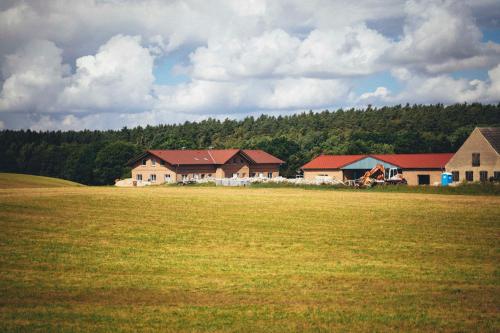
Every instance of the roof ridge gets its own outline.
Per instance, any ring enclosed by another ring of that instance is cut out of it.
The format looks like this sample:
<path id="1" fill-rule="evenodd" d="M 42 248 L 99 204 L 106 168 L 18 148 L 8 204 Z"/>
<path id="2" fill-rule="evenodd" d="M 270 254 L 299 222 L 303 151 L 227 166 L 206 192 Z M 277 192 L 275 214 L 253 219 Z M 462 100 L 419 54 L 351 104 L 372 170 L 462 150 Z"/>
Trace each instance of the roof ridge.
<path id="1" fill-rule="evenodd" d="M 384 159 L 383 157 L 387 155 L 399 155 L 397 154 L 375 154 L 371 155 L 371 154 L 367 156 L 372 158 L 377 159 L 383 162 L 394 165 L 400 168 L 402 167 L 399 163 L 395 162 L 390 162 Z M 381 158 L 377 156 L 382 156 L 382 158 Z"/>

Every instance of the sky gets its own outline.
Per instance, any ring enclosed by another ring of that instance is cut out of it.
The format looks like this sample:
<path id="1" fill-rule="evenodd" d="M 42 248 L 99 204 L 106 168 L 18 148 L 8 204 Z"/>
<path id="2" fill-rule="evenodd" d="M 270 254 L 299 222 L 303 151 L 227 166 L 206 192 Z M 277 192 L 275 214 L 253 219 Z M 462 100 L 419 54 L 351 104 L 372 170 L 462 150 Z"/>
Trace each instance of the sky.
<path id="1" fill-rule="evenodd" d="M 208 118 L 240 118 L 262 114 L 283 115 L 302 111 L 402 104 L 475 102 L 500 103 L 500 0 L 359 0 L 355 1 L 339 0 L 182 0 L 160 1 L 138 0 L 74 0 L 15 1 L 1 0 L 0 5 L 0 129 L 67 130 L 108 129 L 202 120 Z"/>

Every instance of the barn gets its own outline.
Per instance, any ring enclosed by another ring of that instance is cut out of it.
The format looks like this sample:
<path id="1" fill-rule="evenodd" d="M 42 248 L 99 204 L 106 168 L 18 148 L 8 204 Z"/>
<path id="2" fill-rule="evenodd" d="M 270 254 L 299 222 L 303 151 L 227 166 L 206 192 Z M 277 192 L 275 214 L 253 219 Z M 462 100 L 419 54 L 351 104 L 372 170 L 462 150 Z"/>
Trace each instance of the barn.
<path id="1" fill-rule="evenodd" d="M 397 169 L 407 181 L 409 185 L 430 185 L 440 182 L 441 173 L 445 171 L 445 166 L 454 154 L 450 153 L 434 153 L 430 154 L 377 154 L 355 155 L 321 155 L 312 160 L 308 163 L 301 167 L 305 179 L 312 181 L 327 177 L 343 181 L 347 181 L 356 179 L 379 164 L 383 165 L 385 169 Z"/>

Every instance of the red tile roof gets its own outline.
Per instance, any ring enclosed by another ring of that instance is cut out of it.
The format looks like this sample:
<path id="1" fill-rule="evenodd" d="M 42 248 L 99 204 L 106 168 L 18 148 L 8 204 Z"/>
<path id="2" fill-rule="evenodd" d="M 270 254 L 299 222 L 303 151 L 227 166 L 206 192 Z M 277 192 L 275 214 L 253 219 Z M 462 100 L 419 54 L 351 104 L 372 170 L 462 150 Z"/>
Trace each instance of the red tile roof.
<path id="1" fill-rule="evenodd" d="M 229 149 L 220 150 L 212 149 L 210 150 L 149 150 L 145 152 L 154 155 L 172 165 L 209 165 L 218 164 L 216 165 L 224 164 L 235 155 L 240 152 L 252 162 L 260 164 L 281 164 L 285 162 L 262 150 L 251 150 Z"/>
<path id="2" fill-rule="evenodd" d="M 407 169 L 428 169 L 426 168 L 435 169 L 443 169 L 450 159 L 453 157 L 454 153 L 429 153 L 427 154 L 390 154 L 370 155 L 373 157 L 397 166 Z"/>
<path id="3" fill-rule="evenodd" d="M 262 150 L 242 150 L 245 156 L 246 155 L 247 156 L 256 163 L 263 164 L 281 164 L 285 163 L 285 162 L 278 158 Z"/>
<path id="4" fill-rule="evenodd" d="M 302 169 L 338 169 L 346 165 L 350 164 L 367 156 L 368 155 L 320 155 L 303 166 L 302 165 Z"/>
<path id="5" fill-rule="evenodd" d="M 454 154 L 452 153 L 433 153 L 429 154 L 384 154 L 362 155 L 322 155 L 317 157 L 300 168 L 304 170 L 311 169 L 339 169 L 357 161 L 370 156 L 374 158 L 397 166 L 404 169 L 444 169 L 446 164 Z"/>

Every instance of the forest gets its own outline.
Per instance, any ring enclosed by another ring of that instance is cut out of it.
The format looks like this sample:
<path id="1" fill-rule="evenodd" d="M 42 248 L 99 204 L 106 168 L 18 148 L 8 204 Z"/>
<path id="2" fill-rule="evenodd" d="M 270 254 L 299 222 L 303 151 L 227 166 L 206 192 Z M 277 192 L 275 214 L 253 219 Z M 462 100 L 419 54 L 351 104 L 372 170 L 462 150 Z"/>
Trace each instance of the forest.
<path id="1" fill-rule="evenodd" d="M 210 118 L 202 121 L 101 131 L 97 130 L 65 131 L 0 130 L 0 171 L 32 174 L 56 177 L 91 185 L 104 185 L 113 184 L 115 179 L 127 177 L 131 172 L 126 164 L 132 157 L 147 149 L 218 149 L 231 148 L 262 149 L 286 161 L 281 170 L 281 176 L 292 177 L 297 174 L 301 166 L 319 154 L 404 153 L 455 152 L 476 126 L 500 126 L 500 104 L 477 104 L 433 105 L 398 105 L 389 107 L 356 109 L 316 112 L 311 111 L 283 116 L 273 116 L 247 117 L 241 120 L 228 119 L 220 120 Z"/>

